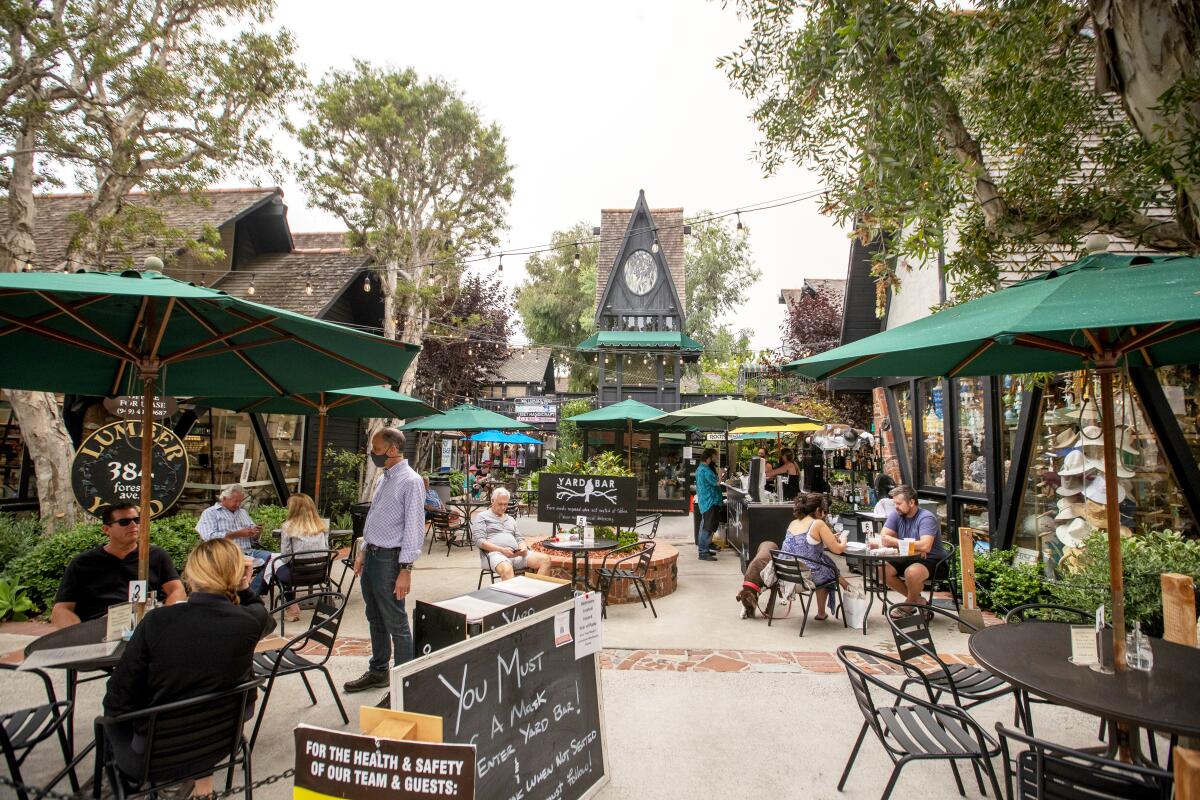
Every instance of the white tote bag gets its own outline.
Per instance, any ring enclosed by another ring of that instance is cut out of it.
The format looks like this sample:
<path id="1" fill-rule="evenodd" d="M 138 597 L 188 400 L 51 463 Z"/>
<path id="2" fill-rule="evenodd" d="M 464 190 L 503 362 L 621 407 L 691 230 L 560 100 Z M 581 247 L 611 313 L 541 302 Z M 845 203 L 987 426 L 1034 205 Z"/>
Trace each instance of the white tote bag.
<path id="1" fill-rule="evenodd" d="M 854 583 L 849 588 L 843 589 L 841 593 L 844 619 L 849 628 L 862 628 L 864 623 L 868 607 L 868 599 L 861 588 Z"/>

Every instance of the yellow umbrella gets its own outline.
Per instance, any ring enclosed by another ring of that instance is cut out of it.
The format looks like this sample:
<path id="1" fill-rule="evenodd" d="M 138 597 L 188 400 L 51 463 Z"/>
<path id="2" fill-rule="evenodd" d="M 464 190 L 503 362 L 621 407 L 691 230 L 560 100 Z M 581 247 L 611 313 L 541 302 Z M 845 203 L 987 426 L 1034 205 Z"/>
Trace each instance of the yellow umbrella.
<path id="1" fill-rule="evenodd" d="M 824 428 L 823 424 L 812 422 L 805 422 L 782 425 L 752 426 L 735 428 L 730 430 L 730 434 L 771 433 L 795 433 L 816 431 Z"/>

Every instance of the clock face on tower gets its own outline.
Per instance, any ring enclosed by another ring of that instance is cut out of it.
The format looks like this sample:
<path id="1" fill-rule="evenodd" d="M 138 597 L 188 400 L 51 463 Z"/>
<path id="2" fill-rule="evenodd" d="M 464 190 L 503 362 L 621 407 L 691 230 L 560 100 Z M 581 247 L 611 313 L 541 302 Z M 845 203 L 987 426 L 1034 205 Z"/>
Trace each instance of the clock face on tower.
<path id="1" fill-rule="evenodd" d="M 657 282 L 658 271 L 655 260 L 647 250 L 635 250 L 624 262 L 623 274 L 626 287 L 633 293 L 640 296 L 645 295 L 653 289 Z"/>

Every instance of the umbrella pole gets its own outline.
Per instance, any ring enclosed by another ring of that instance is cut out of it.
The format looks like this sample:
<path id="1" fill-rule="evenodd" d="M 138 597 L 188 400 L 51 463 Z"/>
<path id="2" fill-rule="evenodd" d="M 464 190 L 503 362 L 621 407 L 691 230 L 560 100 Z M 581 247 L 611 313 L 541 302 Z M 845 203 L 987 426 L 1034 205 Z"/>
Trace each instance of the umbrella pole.
<path id="1" fill-rule="evenodd" d="M 627 468 L 632 472 L 632 419 L 627 419 L 626 441 L 627 447 Z"/>
<path id="2" fill-rule="evenodd" d="M 314 490 L 314 499 L 319 506 L 322 477 L 323 465 L 323 448 L 325 437 L 326 414 L 323 407 L 319 414 L 318 430 L 317 437 L 316 468 Z"/>
<path id="3" fill-rule="evenodd" d="M 1112 359 L 1107 359 L 1108 363 L 1098 368 L 1101 388 L 1101 409 L 1103 432 L 1103 456 L 1105 468 L 1106 506 L 1112 613 L 1114 668 L 1119 671 L 1126 670 L 1125 653 L 1125 632 L 1123 574 L 1118 496 L 1117 456 L 1116 449 L 1112 376 L 1116 369 Z"/>
<path id="4" fill-rule="evenodd" d="M 154 405 L 157 374 L 147 371 L 142 374 L 143 390 L 143 405 L 141 443 L 141 481 L 140 514 L 138 549 L 138 581 L 148 581 L 148 563 L 150 543 L 153 455 L 154 433 Z"/>

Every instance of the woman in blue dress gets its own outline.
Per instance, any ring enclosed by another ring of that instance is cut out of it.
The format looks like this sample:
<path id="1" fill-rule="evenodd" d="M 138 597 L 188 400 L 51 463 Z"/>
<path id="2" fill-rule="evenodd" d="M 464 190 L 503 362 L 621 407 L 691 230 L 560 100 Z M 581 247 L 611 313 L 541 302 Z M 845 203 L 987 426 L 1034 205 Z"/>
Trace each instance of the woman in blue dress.
<path id="1" fill-rule="evenodd" d="M 828 553 L 843 554 L 846 546 L 847 534 L 836 535 L 824 521 L 826 514 L 826 498 L 822 493 L 810 492 L 797 497 L 794 508 L 794 520 L 790 523 L 781 549 L 785 552 L 803 557 L 805 565 L 809 567 L 813 582 L 818 587 L 829 584 L 837 580 L 845 589 L 848 585 Z M 816 588 L 817 611 L 816 620 L 826 619 L 827 588 Z"/>

